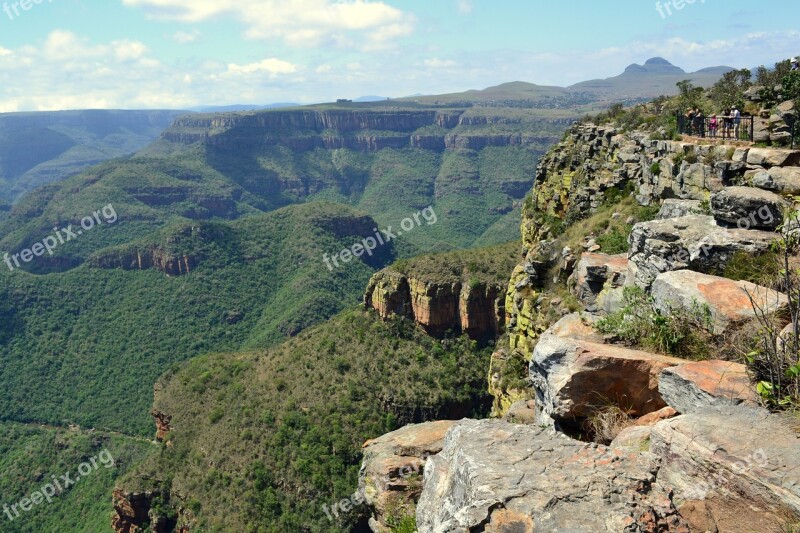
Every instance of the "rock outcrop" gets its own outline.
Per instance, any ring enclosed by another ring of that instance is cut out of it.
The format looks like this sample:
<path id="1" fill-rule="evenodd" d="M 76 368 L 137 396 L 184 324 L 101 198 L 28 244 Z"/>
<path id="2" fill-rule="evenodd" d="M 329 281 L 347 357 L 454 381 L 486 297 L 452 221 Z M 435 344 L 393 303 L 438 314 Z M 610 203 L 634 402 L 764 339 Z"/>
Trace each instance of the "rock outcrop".
<path id="1" fill-rule="evenodd" d="M 732 362 L 711 360 L 713 361 L 692 362 L 665 369 L 660 375 L 659 384 L 659 393 L 669 406 L 684 414 L 700 411 L 708 407 L 746 403 L 754 406 L 758 404 L 758 397 L 744 365 Z"/>
<path id="2" fill-rule="evenodd" d="M 552 430 L 487 420 L 458 422 L 448 433 L 441 453 L 429 459 L 425 467 L 423 491 L 417 509 L 417 528 L 420 533 L 483 531 L 506 532 L 563 531 L 587 532 L 654 531 L 688 531 L 670 499 L 668 490 L 657 481 L 658 464 L 653 455 L 628 453 L 606 447 L 575 441 Z"/>
<path id="3" fill-rule="evenodd" d="M 659 375 L 666 368 L 683 364 L 683 360 L 620 347 L 560 337 L 546 333 L 539 341 L 534 351 L 530 366 L 530 378 L 536 393 L 537 423 L 574 427 L 596 412 L 610 405 L 619 406 L 632 416 L 637 417 L 662 409 L 668 405 L 658 392 Z"/>
<path id="4" fill-rule="evenodd" d="M 652 429 L 650 452 L 660 458 L 659 482 L 672 487 L 674 500 L 693 531 L 753 531 L 778 533 L 789 530 L 800 521 L 800 475 L 796 467 L 800 458 L 798 435 L 780 415 L 772 415 L 761 409 L 729 406 L 700 411 L 662 422 Z"/>
<path id="5" fill-rule="evenodd" d="M 687 270 L 664 272 L 654 280 L 651 291 L 655 307 L 667 315 L 673 310 L 682 309 L 708 319 L 708 329 L 715 334 L 720 334 L 741 323 L 756 317 L 753 302 L 768 316 L 788 310 L 789 299 L 782 293 L 744 281 L 737 281 Z"/>
<path id="6" fill-rule="evenodd" d="M 440 452 L 444 444 L 445 433 L 457 422 L 449 421 L 440 421 L 415 425 L 411 425 L 366 442 L 363 447 L 364 456 L 359 476 L 359 490 L 371 513 L 369 524 L 374 533 L 390 533 L 391 529 L 386 521 L 414 514 L 416 503 L 422 491 L 422 471 L 427 458 Z"/>
<path id="7" fill-rule="evenodd" d="M 482 339 L 495 336 L 503 326 L 505 316 L 503 286 L 483 283 L 455 282 L 434 282 L 405 275 L 390 269 L 386 269 L 372 276 L 364 298 L 365 306 L 373 308 L 385 319 L 393 315 L 403 316 L 414 320 L 425 328 L 431 334 L 439 335 L 449 331 L 464 332 L 474 339 Z"/>

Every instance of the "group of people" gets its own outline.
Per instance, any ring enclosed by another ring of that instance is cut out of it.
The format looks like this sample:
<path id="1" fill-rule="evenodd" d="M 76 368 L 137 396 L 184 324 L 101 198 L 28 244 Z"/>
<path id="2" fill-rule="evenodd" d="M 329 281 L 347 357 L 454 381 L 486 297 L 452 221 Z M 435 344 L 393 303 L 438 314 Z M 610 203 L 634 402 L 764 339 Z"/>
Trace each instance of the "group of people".
<path id="1" fill-rule="evenodd" d="M 740 128 L 742 120 L 742 115 L 737 106 L 730 108 L 725 108 L 720 115 L 712 114 L 708 120 L 701 110 L 697 107 L 688 110 L 685 116 L 688 120 L 688 124 L 691 134 L 696 136 L 703 137 L 707 135 L 712 138 L 720 137 L 727 139 L 738 139 L 740 135 Z"/>

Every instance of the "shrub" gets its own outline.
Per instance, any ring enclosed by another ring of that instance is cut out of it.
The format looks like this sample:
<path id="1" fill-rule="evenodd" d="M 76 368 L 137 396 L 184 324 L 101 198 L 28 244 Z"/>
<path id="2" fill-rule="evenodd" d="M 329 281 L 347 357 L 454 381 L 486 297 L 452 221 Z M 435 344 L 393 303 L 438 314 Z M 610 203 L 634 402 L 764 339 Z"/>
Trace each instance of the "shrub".
<path id="1" fill-rule="evenodd" d="M 601 248 L 604 253 L 612 255 L 624 253 L 628 251 L 629 247 L 628 239 L 629 231 L 623 231 L 618 228 L 614 228 L 609 232 L 601 235 L 596 238 L 596 242 Z"/>
<path id="2" fill-rule="evenodd" d="M 655 162 L 650 166 L 650 170 L 652 174 L 657 176 L 661 174 L 661 168 L 659 162 Z"/>
<path id="3" fill-rule="evenodd" d="M 624 288 L 624 308 L 598 321 L 596 328 L 601 333 L 614 336 L 622 342 L 628 345 L 675 356 L 694 359 L 707 359 L 711 355 L 712 345 L 712 335 L 707 332 L 710 328 L 711 315 L 708 306 L 695 305 L 691 310 L 671 309 L 669 313 L 663 313 L 654 307 L 652 299 L 640 287 L 633 286 Z"/>

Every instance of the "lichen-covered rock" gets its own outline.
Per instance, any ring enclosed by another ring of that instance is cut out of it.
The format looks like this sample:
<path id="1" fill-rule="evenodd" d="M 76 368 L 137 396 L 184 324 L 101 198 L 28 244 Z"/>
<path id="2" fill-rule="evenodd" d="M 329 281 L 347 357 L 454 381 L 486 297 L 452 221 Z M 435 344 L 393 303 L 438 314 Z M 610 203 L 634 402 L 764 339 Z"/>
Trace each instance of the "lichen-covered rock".
<path id="1" fill-rule="evenodd" d="M 490 420 L 476 421 L 467 420 L 456 424 L 446 436 L 443 452 L 429 459 L 425 467 L 424 486 L 417 509 L 417 526 L 419 533 L 466 533 L 470 531 L 517 532 L 623 532 L 688 531 L 670 500 L 669 493 L 657 480 L 658 465 L 649 454 L 633 453 L 572 440 L 551 430 Z"/>
<path id="2" fill-rule="evenodd" d="M 663 399 L 673 408 L 683 414 L 699 411 L 710 406 L 748 404 L 757 405 L 758 397 L 745 366 L 734 362 L 713 360 L 709 361 L 692 362 L 665 369 L 661 374 L 659 382 L 659 391 Z"/>
<path id="3" fill-rule="evenodd" d="M 674 309 L 682 309 L 688 312 L 703 315 L 710 312 L 708 329 L 716 334 L 721 334 L 737 324 L 756 317 L 753 302 L 767 314 L 780 313 L 788 308 L 788 298 L 782 293 L 744 281 L 736 281 L 721 277 L 713 276 L 689 270 L 682 270 L 662 273 L 654 281 L 651 292 L 655 307 L 667 315 Z"/>
<path id="4" fill-rule="evenodd" d="M 713 217 L 692 215 L 674 219 L 656 220 L 635 224 L 629 239 L 629 267 L 631 271 L 626 282 L 648 289 L 659 274 L 670 271 L 689 269 L 701 272 L 706 272 L 723 268 L 736 252 L 761 253 L 767 250 L 778 237 L 774 232 L 720 227 Z"/>
<path id="5" fill-rule="evenodd" d="M 387 525 L 387 519 L 397 518 L 398 514 L 413 515 L 422 487 L 421 473 L 427 458 L 440 452 L 444 443 L 445 434 L 456 423 L 452 421 L 438 421 L 408 426 L 366 442 L 363 446 L 364 456 L 359 476 L 359 491 L 370 511 L 370 528 L 377 533 L 390 532 L 391 528 Z"/>
<path id="6" fill-rule="evenodd" d="M 713 216 L 718 220 L 746 229 L 775 229 L 783 223 L 783 212 L 788 206 L 781 197 L 772 192 L 752 187 L 728 187 L 711 196 L 711 207 Z"/>
<path id="7" fill-rule="evenodd" d="M 800 449 L 798 435 L 780 415 L 771 415 L 765 410 L 740 406 L 729 406 L 707 409 L 678 417 L 656 424 L 651 434 L 650 451 L 661 459 L 658 481 L 674 489 L 674 500 L 694 531 L 756 531 L 768 533 L 779 533 L 789 530 L 800 521 Z"/>
<path id="8" fill-rule="evenodd" d="M 662 203 L 660 210 L 657 216 L 658 219 L 678 218 L 690 215 L 702 215 L 703 213 L 700 200 L 665 199 Z"/>
<path id="9" fill-rule="evenodd" d="M 583 253 L 577 264 L 572 278 L 570 282 L 574 287 L 573 291 L 578 300 L 584 304 L 588 311 L 596 311 L 601 308 L 607 312 L 613 311 L 613 299 L 608 297 L 609 293 L 624 286 L 628 270 L 628 260 L 626 255 L 611 255 L 592 253 Z"/>

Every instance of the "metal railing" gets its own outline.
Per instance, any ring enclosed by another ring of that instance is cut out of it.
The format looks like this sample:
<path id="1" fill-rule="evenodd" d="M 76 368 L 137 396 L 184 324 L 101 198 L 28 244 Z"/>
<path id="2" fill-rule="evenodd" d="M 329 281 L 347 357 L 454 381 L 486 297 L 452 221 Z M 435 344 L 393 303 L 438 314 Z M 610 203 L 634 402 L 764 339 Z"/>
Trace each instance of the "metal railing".
<path id="1" fill-rule="evenodd" d="M 754 137 L 754 117 L 748 115 L 737 118 L 729 117 L 717 116 L 716 120 L 711 117 L 704 117 L 700 118 L 687 116 L 679 113 L 677 116 L 678 133 L 703 138 L 742 141 L 753 141 Z"/>

